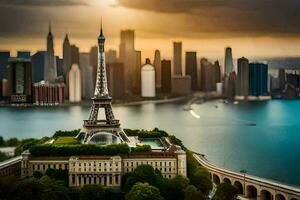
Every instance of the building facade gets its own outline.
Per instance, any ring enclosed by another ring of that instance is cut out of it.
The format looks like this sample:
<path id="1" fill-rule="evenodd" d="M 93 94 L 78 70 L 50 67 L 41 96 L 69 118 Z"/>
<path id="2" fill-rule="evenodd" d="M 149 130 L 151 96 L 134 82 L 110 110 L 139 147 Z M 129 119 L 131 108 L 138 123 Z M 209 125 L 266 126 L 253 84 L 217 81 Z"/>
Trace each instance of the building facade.
<path id="1" fill-rule="evenodd" d="M 195 52 L 186 52 L 186 57 L 185 63 L 186 71 L 186 75 L 189 75 L 191 78 L 191 89 L 193 90 L 197 90 L 198 88 L 197 71 L 197 53 Z"/>
<path id="2" fill-rule="evenodd" d="M 44 80 L 44 72 L 46 60 L 46 51 L 38 51 L 31 57 L 32 65 L 32 69 L 33 81 L 34 83 L 39 82 L 43 80 Z"/>
<path id="3" fill-rule="evenodd" d="M 191 77 L 189 76 L 172 76 L 172 94 L 179 95 L 189 95 L 191 92 Z"/>
<path id="4" fill-rule="evenodd" d="M 64 93 L 65 95 L 64 89 L 65 91 L 65 84 L 63 83 L 51 83 L 43 81 L 36 83 L 33 84 L 33 89 L 34 93 L 33 98 L 33 103 L 36 105 L 46 106 L 51 105 L 55 105 L 59 104 L 64 103 L 65 96 Z"/>
<path id="5" fill-rule="evenodd" d="M 236 91 L 236 95 L 240 97 L 246 98 L 248 96 L 249 92 L 249 60 L 243 57 L 238 59 L 238 69 L 237 78 Z"/>
<path id="6" fill-rule="evenodd" d="M 152 66 L 149 59 L 146 59 L 146 63 L 145 64 L 142 68 L 141 75 L 141 93 L 142 97 L 155 97 L 156 95 L 155 78 L 155 69 L 153 65 Z"/>
<path id="7" fill-rule="evenodd" d="M 249 66 L 249 95 L 252 96 L 268 96 L 268 65 L 263 63 L 250 63 Z"/>
<path id="8" fill-rule="evenodd" d="M 173 45 L 173 75 L 180 76 L 182 76 L 183 75 L 182 70 L 182 42 L 174 42 Z"/>
<path id="9" fill-rule="evenodd" d="M 53 37 L 51 30 L 51 26 L 49 24 L 49 32 L 47 38 L 47 46 L 46 61 L 44 73 L 44 80 L 51 82 L 55 82 L 55 81 L 57 77 L 57 71 L 56 58 L 54 54 L 54 50 Z"/>
<path id="10" fill-rule="evenodd" d="M 9 60 L 8 77 L 8 91 L 10 98 L 10 102 L 13 103 L 31 103 L 32 99 L 32 64 L 30 59 L 14 58 L 10 58 Z"/>
<path id="11" fill-rule="evenodd" d="M 126 98 L 125 97 L 125 85 L 124 68 L 124 64 L 122 63 L 116 62 L 114 63 L 109 63 L 108 62 L 107 67 L 108 87 L 110 94 L 112 97 L 112 98 L 117 100 Z"/>
<path id="12" fill-rule="evenodd" d="M 225 74 L 229 75 L 233 70 L 234 67 L 233 64 L 232 49 L 230 47 L 226 47 L 225 52 L 225 61 L 224 65 L 225 69 Z"/>
<path id="13" fill-rule="evenodd" d="M 162 81 L 162 74 L 161 61 L 161 57 L 160 52 L 159 50 L 155 50 L 154 61 L 153 63 L 155 68 L 155 72 L 156 88 L 160 90 L 161 89 Z"/>
<path id="14" fill-rule="evenodd" d="M 69 85 L 68 90 L 69 88 L 69 101 L 72 102 L 80 102 L 82 98 L 82 82 L 81 71 L 79 68 L 78 64 L 73 64 L 70 71 L 69 72 L 68 76 L 69 78 L 69 82 L 68 80 Z"/>
<path id="15" fill-rule="evenodd" d="M 46 172 L 48 168 L 57 169 L 64 169 L 69 171 L 69 187 L 80 187 L 91 184 L 100 184 L 109 187 L 120 187 L 123 175 L 127 173 L 132 172 L 140 165 L 150 165 L 155 169 L 159 170 L 165 178 L 173 178 L 178 175 L 181 175 L 186 177 L 187 173 L 186 153 L 181 150 L 173 152 L 155 152 L 130 154 L 122 155 L 123 154 L 112 156 L 82 156 L 60 157 L 34 157 L 27 153 L 23 153 L 21 166 L 22 177 L 32 176 L 34 171 L 38 171 L 42 173 Z"/>
<path id="16" fill-rule="evenodd" d="M 171 76 L 172 78 L 171 65 L 171 60 L 162 60 L 161 63 L 161 78 L 162 76 L 161 83 L 161 92 L 165 94 L 169 94 L 171 93 L 172 85 L 172 81 Z"/>

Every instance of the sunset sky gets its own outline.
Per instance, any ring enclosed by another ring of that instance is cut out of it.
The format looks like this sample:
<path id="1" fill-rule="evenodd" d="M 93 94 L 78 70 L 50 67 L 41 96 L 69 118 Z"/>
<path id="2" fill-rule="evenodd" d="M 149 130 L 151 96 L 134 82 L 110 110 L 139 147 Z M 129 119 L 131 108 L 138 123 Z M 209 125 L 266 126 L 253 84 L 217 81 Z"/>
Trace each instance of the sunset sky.
<path id="1" fill-rule="evenodd" d="M 102 16 L 104 29 L 107 40 L 107 48 L 118 49 L 120 30 L 130 28 L 136 30 L 136 49 L 142 50 L 143 56 L 152 58 L 155 49 L 160 49 L 163 57 L 169 58 L 172 54 L 172 42 L 182 40 L 184 50 L 193 50 L 198 52 L 198 57 L 219 58 L 224 58 L 224 47 L 229 46 L 233 47 L 233 57 L 245 56 L 250 58 L 257 57 L 267 57 L 300 56 L 300 1 L 296 0 L 0 0 L 0 50 L 31 50 L 34 54 L 35 50 L 45 50 L 46 37 L 48 30 L 48 22 L 51 21 L 53 33 L 55 38 L 55 48 L 56 54 L 61 55 L 62 49 L 62 41 L 65 33 L 69 33 L 70 41 L 78 46 L 82 52 L 89 50 L 91 46 L 96 44 L 96 39 L 99 29 L 101 16 Z"/>

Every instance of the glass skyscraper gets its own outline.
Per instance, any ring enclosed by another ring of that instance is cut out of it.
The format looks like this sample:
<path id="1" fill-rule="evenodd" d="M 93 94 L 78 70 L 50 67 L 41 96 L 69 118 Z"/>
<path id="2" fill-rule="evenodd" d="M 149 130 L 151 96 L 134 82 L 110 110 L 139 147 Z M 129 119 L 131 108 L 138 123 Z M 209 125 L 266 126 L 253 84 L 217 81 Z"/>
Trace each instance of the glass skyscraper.
<path id="1" fill-rule="evenodd" d="M 252 96 L 267 96 L 268 94 L 268 66 L 267 64 L 259 63 L 250 63 L 249 66 L 249 95 Z"/>

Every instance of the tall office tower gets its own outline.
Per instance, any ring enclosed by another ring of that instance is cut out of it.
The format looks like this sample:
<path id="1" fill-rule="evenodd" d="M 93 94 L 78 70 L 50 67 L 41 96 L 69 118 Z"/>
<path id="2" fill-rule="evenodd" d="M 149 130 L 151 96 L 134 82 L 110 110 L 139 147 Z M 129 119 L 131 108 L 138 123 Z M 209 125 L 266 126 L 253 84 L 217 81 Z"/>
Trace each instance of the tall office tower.
<path id="1" fill-rule="evenodd" d="M 286 80 L 285 69 L 281 68 L 280 68 L 278 71 L 279 85 L 279 87 L 282 91 L 285 87 Z"/>
<path id="2" fill-rule="evenodd" d="M 9 92 L 8 84 L 8 80 L 6 79 L 2 79 L 2 94 L 4 99 L 6 99 L 6 96 L 7 98 L 9 94 L 8 90 Z"/>
<path id="3" fill-rule="evenodd" d="M 106 63 L 113 63 L 117 62 L 117 52 L 118 51 L 114 50 L 111 49 L 107 51 L 105 55 L 106 57 Z"/>
<path id="4" fill-rule="evenodd" d="M 32 66 L 31 61 L 30 59 L 16 58 L 10 58 L 9 61 L 8 76 L 9 90 L 9 94 L 11 103 L 27 103 L 31 102 L 32 94 Z"/>
<path id="5" fill-rule="evenodd" d="M 225 70 L 225 74 L 229 75 L 233 70 L 233 64 L 232 49 L 230 47 L 226 47 L 225 52 L 225 65 L 224 63 Z"/>
<path id="6" fill-rule="evenodd" d="M 268 66 L 267 64 L 259 63 L 250 63 L 249 66 L 249 95 L 252 96 L 267 96 L 268 94 Z"/>
<path id="7" fill-rule="evenodd" d="M 197 53 L 195 52 L 186 52 L 185 66 L 186 68 L 186 75 L 189 75 L 191 78 L 191 88 L 192 90 L 196 90 L 198 89 L 197 78 Z"/>
<path id="8" fill-rule="evenodd" d="M 68 35 L 67 33 L 64 39 L 63 46 L 63 73 L 65 80 L 67 77 L 67 75 L 70 69 L 72 64 L 72 61 L 71 56 L 72 58 L 71 46 Z"/>
<path id="9" fill-rule="evenodd" d="M 46 55 L 47 55 L 46 51 L 38 51 L 31 57 L 32 65 L 33 82 L 35 83 L 44 80 L 44 72 L 46 61 Z"/>
<path id="10" fill-rule="evenodd" d="M 69 72 L 69 101 L 72 102 L 80 102 L 81 100 L 81 90 L 82 92 L 81 85 L 82 87 L 81 78 L 81 72 L 79 68 L 78 64 L 73 64 Z"/>
<path id="11" fill-rule="evenodd" d="M 156 96 L 155 83 L 155 69 L 153 65 L 151 65 L 150 61 L 147 57 L 145 65 L 142 66 L 141 75 L 141 96 L 144 97 L 154 97 Z"/>
<path id="12" fill-rule="evenodd" d="M 171 60 L 162 60 L 161 63 L 161 89 L 162 93 L 167 94 L 171 93 L 171 83 L 172 85 L 171 79 L 172 75 L 171 64 Z"/>
<path id="13" fill-rule="evenodd" d="M 215 79 L 216 83 L 220 83 L 221 81 L 221 67 L 218 60 L 217 61 L 216 60 L 214 64 L 215 70 Z"/>
<path id="14" fill-rule="evenodd" d="M 30 59 L 31 57 L 31 52 L 29 51 L 18 51 L 17 54 L 17 58 Z"/>
<path id="15" fill-rule="evenodd" d="M 3 51 L 1 52 L 0 53 L 0 83 L 3 79 L 7 79 L 7 72 L 8 60 L 10 57 L 10 52 Z M 3 96 L 2 94 L 2 90 L 4 90 L 0 88 L 0 100 L 1 100 Z M 2 87 L 2 84 L 0 84 L 0 87 Z"/>
<path id="16" fill-rule="evenodd" d="M 142 67 L 141 60 L 141 51 L 135 51 L 134 55 L 136 56 L 134 58 L 135 60 L 133 72 L 133 78 L 131 89 L 132 93 L 136 95 L 140 95 L 141 93 L 141 65 Z"/>
<path id="17" fill-rule="evenodd" d="M 122 30 L 120 34 L 120 38 L 119 55 L 120 62 L 124 63 L 125 73 L 126 81 L 125 79 L 125 84 L 126 92 L 131 94 L 135 92 L 133 92 L 134 82 L 136 75 L 137 72 L 135 71 L 136 67 L 136 55 L 137 57 L 134 47 L 134 39 L 135 35 L 134 30 Z"/>
<path id="18" fill-rule="evenodd" d="M 92 68 L 90 64 L 90 53 L 80 53 L 79 58 L 79 64 L 81 72 L 82 82 L 82 96 L 84 99 L 87 98 L 91 98 L 92 96 L 92 90 L 89 88 L 93 88 L 95 83 L 92 82 Z"/>
<path id="19" fill-rule="evenodd" d="M 226 97 L 230 99 L 234 99 L 235 95 L 236 87 L 236 81 L 237 77 L 235 72 L 234 71 L 229 74 L 230 75 L 225 75 L 225 84 L 224 88 L 225 96 Z"/>
<path id="20" fill-rule="evenodd" d="M 90 63 L 93 69 L 93 77 L 92 75 L 94 85 L 95 85 L 96 79 L 97 70 L 98 60 L 98 48 L 99 47 L 95 46 L 91 48 L 90 53 Z"/>
<path id="21" fill-rule="evenodd" d="M 216 84 L 220 82 L 220 67 L 217 61 L 214 65 L 205 58 L 202 58 L 200 61 L 200 67 L 201 65 L 200 74 L 200 87 L 202 91 L 207 91 L 205 92 L 212 91 L 216 91 Z"/>
<path id="22" fill-rule="evenodd" d="M 58 78 L 59 77 L 64 81 L 65 81 L 64 74 L 63 63 L 63 59 L 61 58 L 58 57 L 60 56 L 56 56 L 57 73 Z"/>
<path id="23" fill-rule="evenodd" d="M 124 69 L 124 65 L 123 63 L 115 62 L 113 63 L 109 63 L 108 62 L 107 67 L 108 87 L 110 94 L 113 98 L 118 100 L 120 99 L 124 99 L 125 97 L 125 84 Z"/>
<path id="24" fill-rule="evenodd" d="M 53 36 L 51 30 L 51 25 L 49 25 L 49 32 L 47 38 L 47 48 L 46 63 L 44 73 L 44 79 L 47 81 L 51 82 L 55 82 L 55 81 L 57 77 L 57 70 L 56 61 L 54 53 L 53 40 Z"/>
<path id="25" fill-rule="evenodd" d="M 155 74 L 156 84 L 156 88 L 159 89 L 161 88 L 162 76 L 161 61 L 161 57 L 160 52 L 159 50 L 155 50 L 154 60 Z"/>
<path id="26" fill-rule="evenodd" d="M 248 96 L 249 90 L 249 60 L 243 57 L 238 59 L 238 71 L 237 78 L 236 91 L 236 95 L 239 96 L 245 97 Z"/>
<path id="27" fill-rule="evenodd" d="M 72 66 L 74 64 L 79 64 L 79 48 L 75 45 L 71 45 L 71 62 Z"/>
<path id="28" fill-rule="evenodd" d="M 182 70 L 182 42 L 174 42 L 173 45 L 173 74 L 176 75 L 181 76 L 183 75 Z"/>

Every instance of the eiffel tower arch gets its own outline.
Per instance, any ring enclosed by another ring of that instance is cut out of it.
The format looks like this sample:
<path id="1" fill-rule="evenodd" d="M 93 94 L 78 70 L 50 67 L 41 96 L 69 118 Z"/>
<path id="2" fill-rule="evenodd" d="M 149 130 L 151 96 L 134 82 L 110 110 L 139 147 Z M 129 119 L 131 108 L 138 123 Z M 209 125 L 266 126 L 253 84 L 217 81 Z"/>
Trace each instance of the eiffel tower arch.
<path id="1" fill-rule="evenodd" d="M 120 125 L 119 120 L 115 119 L 113 112 L 111 103 L 112 99 L 109 95 L 107 83 L 106 67 L 105 60 L 105 53 L 104 48 L 105 38 L 103 34 L 102 25 L 101 27 L 101 31 L 98 37 L 98 64 L 97 69 L 96 84 L 94 96 L 92 99 L 92 104 L 88 119 L 84 121 L 82 132 L 76 138 L 80 138 L 84 144 L 99 144 L 103 145 L 119 143 L 128 143 L 129 139 L 122 129 Z M 105 119 L 98 119 L 98 115 L 100 111 L 104 112 Z"/>

